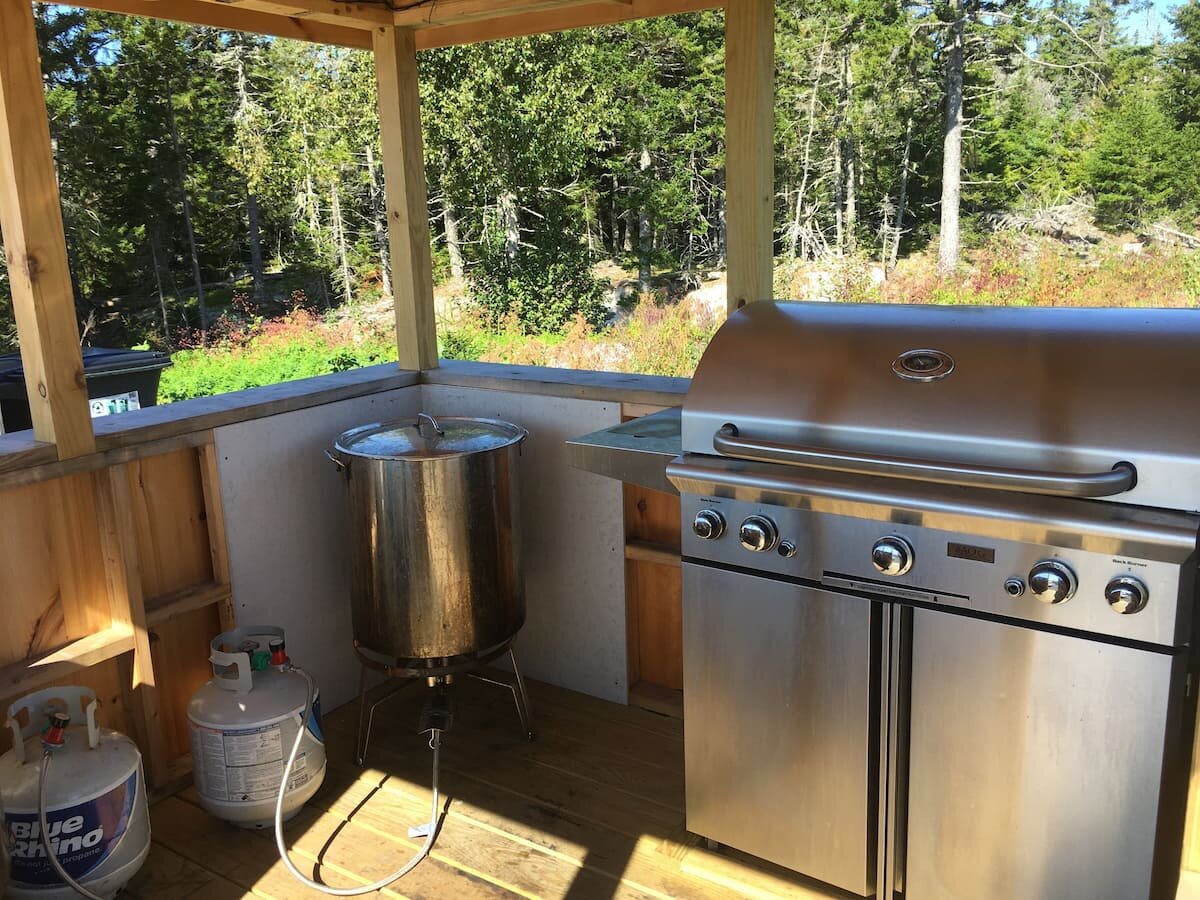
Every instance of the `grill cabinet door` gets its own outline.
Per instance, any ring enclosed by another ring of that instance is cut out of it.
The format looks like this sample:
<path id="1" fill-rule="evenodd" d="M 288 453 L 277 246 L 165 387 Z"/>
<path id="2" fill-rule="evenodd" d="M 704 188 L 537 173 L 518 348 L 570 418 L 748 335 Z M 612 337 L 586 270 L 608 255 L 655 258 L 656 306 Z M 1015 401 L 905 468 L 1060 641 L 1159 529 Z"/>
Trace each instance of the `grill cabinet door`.
<path id="1" fill-rule="evenodd" d="M 870 601 L 757 577 L 684 564 L 684 688 L 687 826 L 692 831 L 862 896 L 874 888 L 875 733 L 873 674 L 873 605 Z"/>
<path id="2" fill-rule="evenodd" d="M 1150 896 L 1159 802 L 1172 693 L 1181 687 L 1182 671 L 1173 656 L 927 610 L 915 610 L 913 632 L 906 900 L 1134 900 Z"/>

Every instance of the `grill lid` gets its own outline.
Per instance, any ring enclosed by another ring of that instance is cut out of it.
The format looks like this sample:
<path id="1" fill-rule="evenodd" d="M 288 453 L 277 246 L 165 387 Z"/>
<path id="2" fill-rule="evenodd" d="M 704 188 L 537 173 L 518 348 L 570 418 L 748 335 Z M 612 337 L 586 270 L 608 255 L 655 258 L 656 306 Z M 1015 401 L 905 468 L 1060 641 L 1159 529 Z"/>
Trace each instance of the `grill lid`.
<path id="1" fill-rule="evenodd" d="M 751 304 L 728 319 L 703 356 L 684 404 L 682 431 L 683 452 L 785 462 L 803 466 L 1044 493 L 1111 498 L 1121 502 L 1190 510 L 1200 509 L 1200 420 L 1194 413 L 1200 393 L 1200 313 L 1188 310 L 1044 309 L 765 302 Z"/>
<path id="2" fill-rule="evenodd" d="M 443 458 L 484 452 L 504 447 L 523 440 L 529 434 L 525 429 L 504 421 L 478 418 L 442 417 L 435 418 L 422 412 L 415 421 L 370 424 L 346 431 L 337 438 L 334 449 L 339 455 L 386 460 L 415 460 Z"/>

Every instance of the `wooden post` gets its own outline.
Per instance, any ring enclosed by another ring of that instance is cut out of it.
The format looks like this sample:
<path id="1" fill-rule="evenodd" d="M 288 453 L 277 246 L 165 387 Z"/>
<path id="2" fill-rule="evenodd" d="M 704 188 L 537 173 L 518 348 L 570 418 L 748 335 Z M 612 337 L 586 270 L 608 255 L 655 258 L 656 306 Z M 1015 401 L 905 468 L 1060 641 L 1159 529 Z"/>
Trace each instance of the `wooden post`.
<path id="1" fill-rule="evenodd" d="M 29 0 L 0 0 L 0 34 L 5 45 L 0 53 L 0 217 L 34 433 L 38 440 L 56 443 L 60 460 L 94 450 L 94 437 L 89 413 L 78 329 L 49 130 L 32 6 Z"/>
<path id="2" fill-rule="evenodd" d="M 774 87 L 774 3 L 770 0 L 730 0 L 726 5 L 725 41 L 726 55 L 726 161 L 727 303 L 730 314 L 748 302 L 767 300 L 773 297 Z"/>
<path id="3" fill-rule="evenodd" d="M 427 196 L 414 39 L 412 29 L 387 26 L 373 30 L 373 45 L 378 86 L 378 99 L 389 243 L 391 254 L 399 363 L 403 369 L 420 370 L 436 367 L 438 363 Z"/>

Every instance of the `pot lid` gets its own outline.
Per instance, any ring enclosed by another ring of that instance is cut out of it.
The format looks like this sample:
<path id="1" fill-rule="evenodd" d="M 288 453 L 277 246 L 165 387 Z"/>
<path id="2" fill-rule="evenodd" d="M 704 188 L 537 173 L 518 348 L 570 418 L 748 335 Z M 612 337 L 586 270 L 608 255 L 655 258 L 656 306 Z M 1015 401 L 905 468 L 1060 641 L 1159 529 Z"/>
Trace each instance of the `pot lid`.
<path id="1" fill-rule="evenodd" d="M 525 429 L 501 420 L 459 417 L 434 417 L 422 412 L 415 420 L 364 425 L 344 432 L 335 440 L 335 451 L 353 456 L 373 459 L 410 460 L 442 458 L 484 452 L 504 447 L 523 440 L 529 434 Z"/>

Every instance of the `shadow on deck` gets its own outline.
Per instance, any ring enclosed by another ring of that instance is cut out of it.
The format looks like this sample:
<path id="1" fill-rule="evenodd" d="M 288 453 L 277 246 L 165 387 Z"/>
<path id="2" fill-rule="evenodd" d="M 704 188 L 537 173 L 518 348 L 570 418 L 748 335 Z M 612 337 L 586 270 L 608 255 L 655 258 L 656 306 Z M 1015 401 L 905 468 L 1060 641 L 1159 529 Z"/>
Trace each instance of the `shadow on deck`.
<path id="1" fill-rule="evenodd" d="M 712 852 L 684 827 L 682 722 L 536 682 L 529 683 L 539 739 L 525 743 L 507 690 L 466 678 L 454 687 L 457 706 L 453 729 L 443 738 L 441 784 L 449 808 L 432 855 L 384 895 L 417 898 L 652 898 L 837 897 L 843 895 L 732 851 Z M 329 885 L 364 885 L 398 868 L 419 845 L 407 837 L 407 827 L 428 820 L 430 751 L 415 729 L 425 689 L 412 686 L 378 710 L 366 769 L 353 764 L 357 704 L 346 705 L 323 718 L 330 764 L 323 788 L 286 830 L 296 863 Z M 271 830 L 246 832 L 212 818 L 200 808 L 191 788 L 152 807 L 153 849 L 145 866 L 126 894 L 138 898 L 323 897 L 293 881 L 276 856 Z"/>

